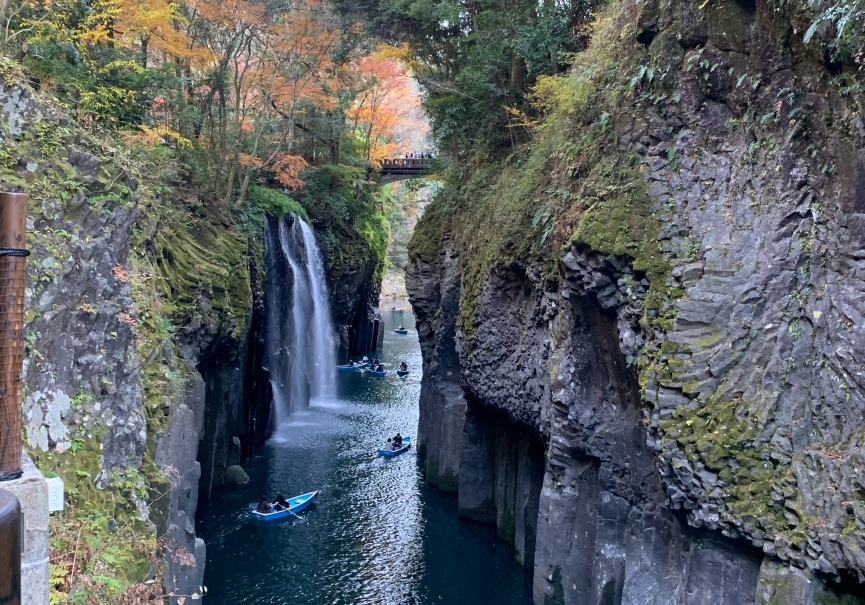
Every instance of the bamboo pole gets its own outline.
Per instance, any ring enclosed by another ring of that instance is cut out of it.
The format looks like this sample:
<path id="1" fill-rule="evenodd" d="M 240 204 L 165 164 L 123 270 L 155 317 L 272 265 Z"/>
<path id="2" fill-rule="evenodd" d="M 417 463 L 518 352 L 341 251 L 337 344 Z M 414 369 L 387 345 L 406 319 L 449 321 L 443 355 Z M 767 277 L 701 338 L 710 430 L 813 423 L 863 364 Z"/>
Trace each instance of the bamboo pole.
<path id="1" fill-rule="evenodd" d="M 0 481 L 15 479 L 21 476 L 22 369 L 24 348 L 23 328 L 24 318 L 24 296 L 26 265 L 26 229 L 27 195 L 22 193 L 0 193 Z"/>

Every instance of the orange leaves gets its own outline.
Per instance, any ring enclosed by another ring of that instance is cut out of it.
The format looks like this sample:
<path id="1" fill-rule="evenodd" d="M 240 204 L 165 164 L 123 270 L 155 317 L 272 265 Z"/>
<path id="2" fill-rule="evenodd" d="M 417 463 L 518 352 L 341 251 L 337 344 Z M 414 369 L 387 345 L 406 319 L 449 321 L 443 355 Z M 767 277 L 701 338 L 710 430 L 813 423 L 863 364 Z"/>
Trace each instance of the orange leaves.
<path id="1" fill-rule="evenodd" d="M 425 126 L 419 116 L 420 109 L 418 96 L 402 65 L 390 57 L 395 54 L 386 48 L 373 55 L 364 57 L 355 66 L 360 80 L 360 89 L 349 112 L 349 117 L 354 123 L 356 135 L 362 138 L 365 156 L 374 162 L 392 155 L 405 145 L 418 145 L 418 133 L 425 134 Z"/>
<path id="2" fill-rule="evenodd" d="M 261 168 L 264 164 L 263 160 L 257 157 L 242 152 L 237 154 L 236 154 L 235 158 L 241 166 L 248 167 Z"/>
<path id="3" fill-rule="evenodd" d="M 333 91 L 337 86 L 331 52 L 339 40 L 339 32 L 313 11 L 315 3 L 309 2 L 304 10 L 299 10 L 289 19 L 285 19 L 268 27 L 275 71 L 277 78 L 274 88 L 273 101 L 281 112 L 293 114 L 298 104 L 305 101 L 315 105 L 327 105 L 333 102 Z"/>
<path id="4" fill-rule="evenodd" d="M 240 23 L 253 26 L 263 24 L 266 8 L 263 3 L 252 0 L 194 0 L 185 4 L 195 13 L 214 26 L 227 26 Z"/>
<path id="5" fill-rule="evenodd" d="M 288 189 L 296 190 L 303 188 L 303 182 L 299 177 L 301 172 L 308 167 L 308 163 L 301 157 L 288 153 L 284 153 L 277 156 L 272 168 L 275 180 Z"/>

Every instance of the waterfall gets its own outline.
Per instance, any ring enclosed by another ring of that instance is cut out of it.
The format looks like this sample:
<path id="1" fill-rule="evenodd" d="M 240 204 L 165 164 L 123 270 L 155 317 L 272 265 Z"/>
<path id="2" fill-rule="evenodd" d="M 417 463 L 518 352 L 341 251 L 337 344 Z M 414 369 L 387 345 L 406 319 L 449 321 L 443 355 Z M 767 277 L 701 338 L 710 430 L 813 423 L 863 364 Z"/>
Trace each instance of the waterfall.
<path id="1" fill-rule="evenodd" d="M 278 221 L 268 220 L 265 233 L 265 301 L 267 317 L 266 343 L 268 368 L 273 392 L 276 434 L 292 413 L 306 408 L 312 398 L 333 396 L 334 392 L 336 358 L 333 330 L 331 324 L 324 264 L 312 230 L 302 219 L 294 215 Z"/>

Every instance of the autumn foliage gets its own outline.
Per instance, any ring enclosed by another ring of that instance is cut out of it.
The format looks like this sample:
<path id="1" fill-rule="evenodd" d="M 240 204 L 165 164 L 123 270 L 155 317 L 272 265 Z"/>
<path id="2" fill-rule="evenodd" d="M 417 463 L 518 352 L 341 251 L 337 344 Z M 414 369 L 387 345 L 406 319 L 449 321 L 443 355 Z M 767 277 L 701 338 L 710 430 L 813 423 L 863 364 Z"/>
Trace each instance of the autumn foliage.
<path id="1" fill-rule="evenodd" d="M 366 158 L 376 163 L 401 151 L 411 150 L 412 135 L 419 129 L 423 128 L 423 124 L 419 118 L 420 108 L 418 97 L 412 87 L 412 83 L 403 66 L 382 52 L 375 55 L 363 57 L 356 62 L 355 70 L 359 80 L 359 88 L 349 113 L 354 133 L 362 142 L 363 153 Z"/>
<path id="2" fill-rule="evenodd" d="M 53 90 L 86 128 L 125 130 L 140 143 L 167 146 L 194 159 L 195 170 L 187 177 L 213 192 L 215 198 L 237 208 L 243 204 L 251 185 L 265 183 L 292 190 L 303 188 L 302 172 L 315 165 L 366 162 L 373 166 L 385 156 L 414 148 L 425 126 L 419 115 L 418 96 L 402 63 L 386 50 L 365 57 L 359 51 L 360 26 L 341 20 L 323 0 L 280 2 L 257 0 L 192 0 L 182 3 L 165 0 L 10 0 L 2 7 L 7 28 L 2 52 L 23 62 L 42 88 Z"/>

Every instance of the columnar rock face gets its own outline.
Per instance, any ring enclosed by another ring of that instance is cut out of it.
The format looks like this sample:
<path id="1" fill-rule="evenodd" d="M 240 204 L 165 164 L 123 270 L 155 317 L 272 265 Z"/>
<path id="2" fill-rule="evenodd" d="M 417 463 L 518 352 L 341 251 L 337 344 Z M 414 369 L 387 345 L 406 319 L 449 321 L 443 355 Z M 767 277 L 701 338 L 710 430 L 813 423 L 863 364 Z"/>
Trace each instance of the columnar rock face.
<path id="1" fill-rule="evenodd" d="M 490 265 L 477 284 L 465 288 L 471 246 L 452 234 L 459 226 L 445 220 L 438 257 L 414 257 L 407 271 L 407 287 L 417 318 L 424 363 L 418 447 L 430 482 L 459 493 L 459 511 L 464 517 L 497 524 L 501 539 L 516 545 L 520 559 L 533 566 L 535 604 L 709 604 L 857 602 L 865 592 L 865 385 L 863 362 L 861 254 L 865 133 L 860 106 L 829 83 L 830 71 L 768 2 L 702 5 L 684 2 L 621 4 L 617 9 L 634 29 L 616 43 L 634 45 L 653 74 L 664 74 L 663 89 L 647 88 L 614 115 L 617 153 L 636 159 L 666 269 L 651 274 L 629 254 L 594 248 L 579 232 L 558 255 Z M 535 514 L 535 523 L 513 521 Z"/>
<path id="2" fill-rule="evenodd" d="M 165 242 L 164 226 L 139 208 L 148 202 L 138 188 L 139 181 L 106 158 L 95 155 L 73 134 L 47 138 L 46 132 L 74 133 L 74 127 L 25 87 L 7 84 L 0 88 L 4 128 L 2 142 L 11 159 L 4 164 L 3 184 L 30 193 L 25 331 L 26 335 L 24 425 L 25 446 L 43 471 L 56 471 L 64 480 L 67 497 L 83 509 L 109 500 L 110 508 L 91 512 L 106 515 L 110 524 L 129 523 L 153 528 L 167 551 L 166 591 L 189 595 L 199 591 L 204 571 L 204 544 L 194 533 L 200 481 L 207 492 L 221 481 L 232 436 L 244 435 L 244 364 L 249 326 L 222 302 L 226 290 L 242 312 L 250 288 L 245 278 L 246 249 L 235 235 L 228 234 L 229 244 L 204 258 L 180 253 Z M 179 311 L 169 332 L 161 296 L 173 296 L 169 302 L 190 312 L 186 317 Z M 230 277 L 216 287 L 200 274 L 204 266 Z M 132 483 L 114 502 L 96 492 L 117 493 L 116 482 Z M 145 250 L 133 250 L 134 231 L 144 232 Z M 194 276 L 182 292 L 178 286 L 191 265 Z M 216 226 L 202 237 L 205 241 L 223 234 Z M 155 281 L 160 280 L 161 294 L 150 296 Z M 161 339 L 152 339 L 156 330 L 166 331 Z"/>

